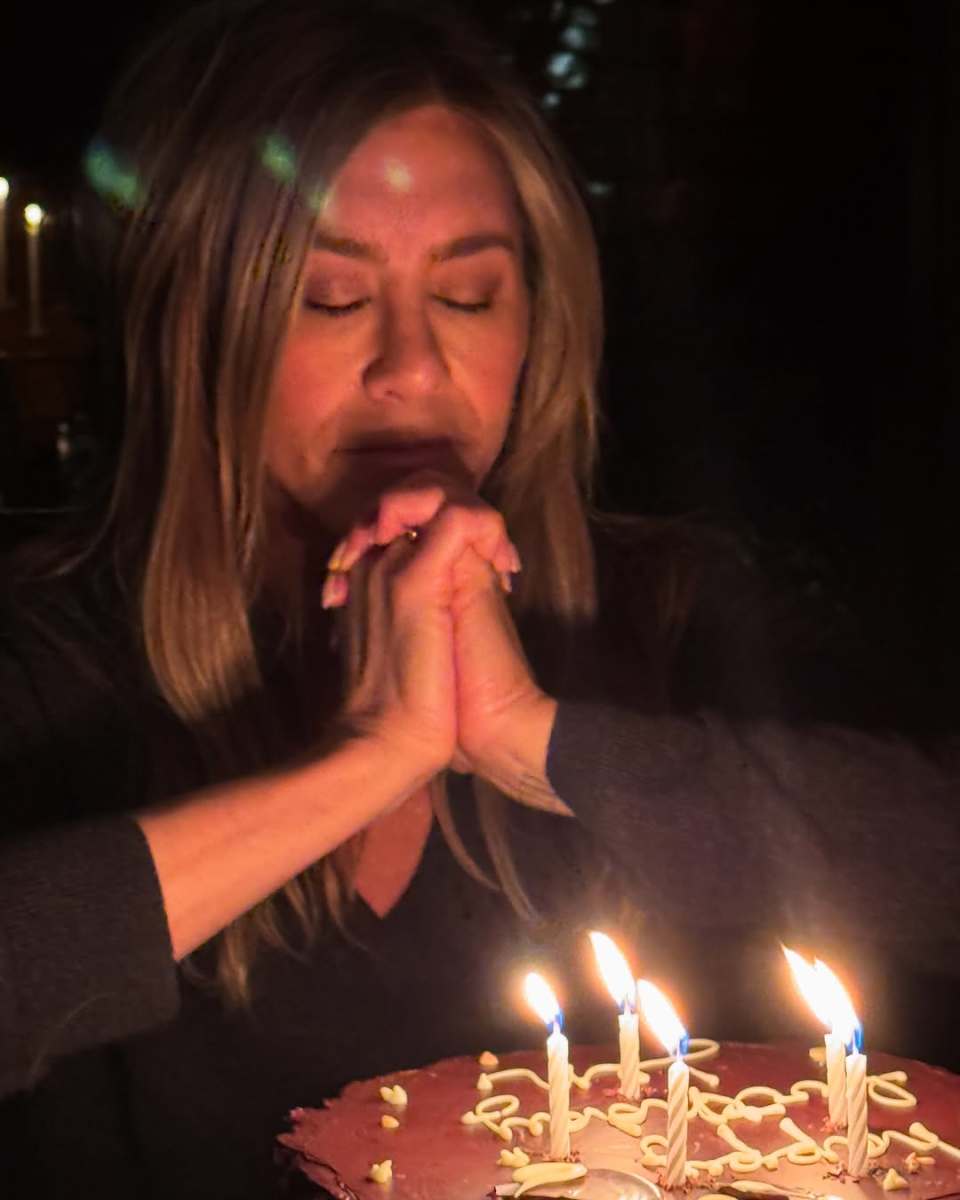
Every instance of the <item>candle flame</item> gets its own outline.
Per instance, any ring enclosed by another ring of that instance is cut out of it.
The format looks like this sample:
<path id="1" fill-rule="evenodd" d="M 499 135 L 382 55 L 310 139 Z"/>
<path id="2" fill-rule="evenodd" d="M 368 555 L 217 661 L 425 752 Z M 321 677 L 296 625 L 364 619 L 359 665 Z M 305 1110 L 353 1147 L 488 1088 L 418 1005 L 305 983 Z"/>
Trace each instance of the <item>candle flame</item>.
<path id="1" fill-rule="evenodd" d="M 636 1006 L 636 986 L 633 975 L 626 960 L 610 937 L 600 932 L 592 931 L 589 935 L 603 981 L 615 1002 L 626 1011 L 633 1011 Z"/>
<path id="2" fill-rule="evenodd" d="M 37 229 L 44 219 L 45 213 L 41 206 L 35 203 L 32 203 L 25 206 L 24 211 L 24 218 L 27 225 L 32 229 Z"/>
<path id="3" fill-rule="evenodd" d="M 678 1056 L 687 1038 L 687 1032 L 667 997 L 649 981 L 639 979 L 636 984 L 640 1008 L 647 1023 L 669 1054 Z"/>
<path id="4" fill-rule="evenodd" d="M 0 203 L 6 200 L 9 194 L 10 187 L 8 179 L 0 175 Z"/>
<path id="5" fill-rule="evenodd" d="M 818 1019 L 846 1044 L 851 1043 L 860 1023 L 846 989 L 829 966 L 817 958 L 812 965 L 800 955 L 783 945 L 783 952 L 790 966 L 799 991 Z"/>
<path id="6" fill-rule="evenodd" d="M 527 974 L 524 980 L 524 994 L 527 1002 L 541 1020 L 548 1026 L 559 1024 L 561 1014 L 559 1004 L 553 991 L 547 982 L 539 974 L 531 972 Z"/>

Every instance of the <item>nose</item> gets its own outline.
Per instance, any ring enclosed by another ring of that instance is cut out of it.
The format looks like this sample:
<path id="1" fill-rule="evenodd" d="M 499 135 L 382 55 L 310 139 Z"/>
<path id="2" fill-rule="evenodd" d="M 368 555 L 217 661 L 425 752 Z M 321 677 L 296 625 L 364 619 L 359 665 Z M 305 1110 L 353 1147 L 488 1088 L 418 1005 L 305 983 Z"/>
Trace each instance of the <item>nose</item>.
<path id="1" fill-rule="evenodd" d="M 365 386 L 372 399 L 390 402 L 414 400 L 428 396 L 437 391 L 445 376 L 446 369 L 441 350 L 426 313 L 413 306 L 397 306 L 384 309 L 377 331 L 376 343 L 365 371 Z"/>

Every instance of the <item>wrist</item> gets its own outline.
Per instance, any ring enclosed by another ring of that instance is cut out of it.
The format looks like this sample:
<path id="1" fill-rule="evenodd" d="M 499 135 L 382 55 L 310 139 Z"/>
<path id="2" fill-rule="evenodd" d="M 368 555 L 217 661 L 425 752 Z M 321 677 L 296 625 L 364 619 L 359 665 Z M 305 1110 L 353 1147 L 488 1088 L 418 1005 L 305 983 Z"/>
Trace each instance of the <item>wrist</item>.
<path id="1" fill-rule="evenodd" d="M 411 790 L 422 786 L 448 766 L 452 752 L 445 753 L 436 740 L 405 722 L 356 712 L 344 714 L 340 724 L 343 735 L 357 750 L 370 755 L 381 764 L 385 771 L 408 780 Z"/>
<path id="2" fill-rule="evenodd" d="M 487 740 L 484 747 L 470 757 L 473 770 L 504 793 L 527 805 L 566 815 L 570 812 L 554 793 L 549 781 L 546 769 L 548 748 L 557 712 L 557 702 L 542 692 L 526 701 L 521 714 L 515 710 L 506 713 L 495 735 Z"/>

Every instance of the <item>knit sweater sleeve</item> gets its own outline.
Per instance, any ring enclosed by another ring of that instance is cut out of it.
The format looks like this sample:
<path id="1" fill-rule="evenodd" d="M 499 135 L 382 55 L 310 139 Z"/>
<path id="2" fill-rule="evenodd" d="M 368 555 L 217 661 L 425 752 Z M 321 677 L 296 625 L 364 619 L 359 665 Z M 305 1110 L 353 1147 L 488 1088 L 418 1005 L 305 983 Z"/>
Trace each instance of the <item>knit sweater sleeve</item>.
<path id="1" fill-rule="evenodd" d="M 664 920 L 710 927 L 742 926 L 751 913 L 777 917 L 782 927 L 843 937 L 881 935 L 893 949 L 922 945 L 925 962 L 942 950 L 943 966 L 957 972 L 960 908 L 953 882 L 960 874 L 960 778 L 946 751 L 937 756 L 904 739 L 830 726 L 796 726 L 782 721 L 729 719 L 714 711 L 654 717 L 598 704 L 561 703 L 549 747 L 548 772 L 555 791 L 608 850 Z"/>
<path id="2" fill-rule="evenodd" d="M 893 952 L 954 973 L 960 970 L 960 902 L 952 882 L 960 875 L 960 744 L 949 736 L 924 745 L 886 712 L 877 716 L 875 696 L 889 692 L 866 659 L 859 663 L 808 635 L 753 572 L 720 555 L 700 570 L 699 598 L 679 653 L 670 699 L 657 705 L 633 704 L 629 687 L 607 695 L 602 690 L 561 701 L 549 748 L 547 769 L 552 786 L 633 882 L 639 903 L 668 922 L 710 929 L 731 928 L 754 922 L 805 936 L 882 942 Z M 629 641 L 628 619 L 619 614 L 611 635 L 615 649 Z M 643 665 L 626 672 L 627 679 L 642 680 Z"/>
<path id="3" fill-rule="evenodd" d="M 64 663 L 55 664 L 52 656 L 26 654 L 21 641 L 7 638 L 0 642 L 0 775 L 3 779 L 0 806 L 0 1095 L 31 1086 L 58 1056 L 123 1038 L 171 1019 L 178 1007 L 178 986 L 160 890 L 150 853 L 137 823 L 117 810 L 118 764 L 125 750 L 96 735 L 98 699 Z M 64 727 L 78 723 L 81 736 L 71 736 Z"/>

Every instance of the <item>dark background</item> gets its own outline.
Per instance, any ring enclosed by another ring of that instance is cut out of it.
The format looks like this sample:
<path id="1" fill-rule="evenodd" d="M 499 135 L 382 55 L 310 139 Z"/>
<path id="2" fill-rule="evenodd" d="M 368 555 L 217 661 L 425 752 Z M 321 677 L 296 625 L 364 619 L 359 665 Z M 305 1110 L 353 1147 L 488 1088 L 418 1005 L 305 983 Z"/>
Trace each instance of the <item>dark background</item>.
<path id="1" fill-rule="evenodd" d="M 468 6 L 507 48 L 572 153 L 592 202 L 605 263 L 609 335 L 604 383 L 607 456 L 598 497 L 605 506 L 663 514 L 697 512 L 733 525 L 764 562 L 829 620 L 843 621 L 894 669 L 919 725 L 954 727 L 958 586 L 956 536 L 959 423 L 953 397 L 960 367 L 956 287 L 960 6 L 951 0 L 525 0 L 476 0 Z M 0 386 L 0 494 L 15 509 L 61 503 L 75 495 L 76 479 L 56 456 L 56 428 L 82 410 L 95 436 L 102 417 L 102 386 L 84 314 L 83 281 L 71 253 L 70 190 L 108 85 L 132 42 L 160 18 L 185 5 L 152 0 L 133 13 L 80 4 L 51 17 L 51 29 L 14 30 L 4 49 L 0 167 L 15 183 L 11 202 L 46 201 L 55 216 L 43 244 L 50 333 L 42 344 L 26 342 L 8 314 Z M 15 283 L 23 246 L 11 245 Z"/>

